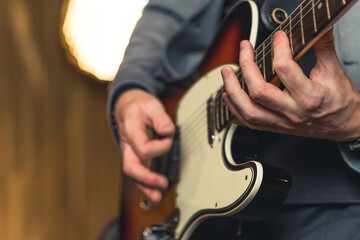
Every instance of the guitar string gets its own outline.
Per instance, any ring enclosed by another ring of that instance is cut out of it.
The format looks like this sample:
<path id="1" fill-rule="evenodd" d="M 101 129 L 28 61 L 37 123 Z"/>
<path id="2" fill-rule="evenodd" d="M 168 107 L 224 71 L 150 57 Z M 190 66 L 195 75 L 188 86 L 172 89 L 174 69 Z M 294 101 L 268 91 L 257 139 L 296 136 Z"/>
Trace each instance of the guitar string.
<path id="1" fill-rule="evenodd" d="M 200 120 L 204 117 L 200 117 L 201 115 L 205 115 L 204 114 L 207 110 L 206 106 L 206 102 L 202 102 L 204 103 L 201 103 L 202 110 L 198 111 L 196 111 L 196 114 L 193 114 L 192 117 L 187 119 L 183 122 L 182 121 L 182 125 L 192 124 L 193 125 L 198 123 L 196 122 Z M 180 126 L 179 125 L 179 130 L 184 127 Z"/>
<path id="2" fill-rule="evenodd" d="M 181 131 L 181 137 L 184 142 L 185 143 L 181 146 L 185 149 L 187 149 L 187 151 L 191 151 L 193 148 L 198 146 L 199 141 L 202 141 L 206 143 L 204 144 L 208 144 L 208 131 L 206 131 L 206 130 L 208 126 L 206 119 L 206 117 L 202 117 L 201 119 L 205 120 L 201 122 L 198 124 L 202 127 L 192 125 L 192 128 L 193 130 L 190 135 L 191 136 L 190 139 L 192 140 L 187 140 L 186 141 L 185 136 L 188 136 L 187 132 L 190 131 L 190 128 L 185 125 L 183 125 L 185 131 Z M 200 137 L 202 134 L 202 138 L 200 139 L 198 139 L 197 135 L 199 134 L 200 132 Z M 190 145 L 191 146 L 190 149 L 186 146 Z M 205 114 L 204 111 L 203 114 Z"/>
<path id="3" fill-rule="evenodd" d="M 201 124 L 197 126 L 191 126 L 191 130 L 192 129 L 194 130 L 191 132 L 187 131 L 183 132 L 185 131 L 180 132 L 180 135 L 183 140 L 184 138 L 185 140 L 186 136 L 191 136 L 191 140 L 185 142 L 186 144 L 191 146 L 198 138 L 198 137 L 203 135 L 207 139 L 208 134 L 207 136 L 208 131 L 206 131 L 207 129 L 207 124 L 204 120 L 203 124 Z M 186 145 L 181 145 L 184 146 Z"/>
<path id="4" fill-rule="evenodd" d="M 182 128 L 187 125 L 187 124 L 191 119 L 191 121 L 195 121 L 199 119 L 199 116 L 197 115 L 201 115 L 204 114 L 204 109 L 196 114 L 191 118 L 186 120 L 181 128 Z M 266 42 L 271 36 L 271 35 L 254 51 L 256 52 L 264 43 L 265 45 L 265 47 L 261 47 L 266 49 L 268 46 L 272 44 L 271 40 L 270 43 L 266 44 Z M 258 62 L 261 62 L 270 52 L 271 54 L 272 49 L 269 50 L 271 51 L 266 52 L 261 59 L 258 60 Z M 303 16 L 303 20 L 313 9 L 313 7 L 311 7 Z M 295 27 L 299 22 L 300 24 L 302 19 L 301 18 L 295 23 L 293 23 Z M 208 125 L 207 124 L 207 122 L 201 122 L 199 125 L 204 126 Z M 192 126 L 196 128 L 194 129 L 199 129 L 199 127 L 197 127 L 198 124 L 196 124 L 192 123 Z M 305 9 L 310 3 L 311 5 L 311 1 L 308 1 L 304 7 Z M 298 28 L 295 32 L 292 32 L 293 36 L 294 35 L 300 31 Z M 321 0 L 320 0 L 315 3 L 314 2 L 314 6 L 318 4 Z M 298 16 L 300 13 L 299 11 L 294 17 L 294 18 Z M 293 11 L 294 13 L 300 6 L 300 5 Z M 284 26 L 284 28 L 288 27 L 290 23 Z M 199 132 L 203 133 L 201 132 L 203 131 L 199 131 L 195 130 L 195 133 Z M 242 75 L 240 80 L 244 81 Z M 183 132 L 185 135 L 184 129 L 180 132 Z M 187 142 L 190 144 L 192 141 L 189 143 L 189 141 L 185 141 Z M 205 104 L 206 103 L 202 103 L 201 105 Z M 188 128 L 185 128 L 185 132 L 186 130 Z M 201 107 L 203 106 L 199 106 L 199 108 Z M 277 28 L 278 29 L 280 26 Z M 194 135 L 194 132 L 192 132 L 193 133 Z"/>
<path id="5" fill-rule="evenodd" d="M 254 52 L 257 52 L 260 47 L 265 49 L 270 45 L 272 44 L 271 40 L 269 44 L 266 44 L 265 44 L 266 42 L 273 34 L 273 33 L 264 41 L 263 42 Z M 271 54 L 271 50 L 272 52 L 271 48 L 270 51 L 269 51 L 262 55 L 264 56 L 258 60 L 257 64 L 259 65 L 268 54 Z M 303 18 L 312 11 L 313 7 L 311 7 L 309 11 L 306 12 L 303 16 Z M 311 0 L 309 1 L 308 1 L 304 7 L 305 9 L 310 3 L 311 5 Z M 301 19 L 298 19 L 300 20 L 295 23 L 294 22 L 294 27 L 296 24 L 300 24 Z M 301 30 L 297 30 L 291 34 L 295 34 L 294 35 L 300 31 Z M 314 4 L 314 8 L 318 3 L 322 0 L 320 0 L 315 3 Z M 297 13 L 293 18 L 297 17 L 300 13 Z M 294 13 L 300 6 L 300 5 L 293 11 Z M 288 24 L 283 27 L 285 28 L 290 25 L 288 25 Z M 266 47 L 262 47 L 263 43 L 264 44 L 266 45 L 264 46 Z M 276 31 L 275 29 L 274 33 Z M 278 29 L 280 26 L 277 28 Z"/>
<path id="6" fill-rule="evenodd" d="M 204 139 L 207 145 L 208 143 L 208 131 L 206 131 L 207 127 L 208 127 L 207 116 L 206 112 L 207 108 L 204 108 L 202 111 L 197 114 L 196 114 L 198 119 L 202 120 L 204 120 L 199 122 L 195 123 L 194 122 L 186 121 L 183 123 L 181 127 L 179 127 L 181 137 L 184 141 L 185 136 L 189 135 L 189 131 L 191 131 L 190 133 L 192 141 L 191 140 L 185 141 L 186 145 L 181 146 L 186 149 L 188 145 L 196 147 L 198 143 L 198 141 L 204 141 Z M 203 135 L 203 136 L 200 140 L 196 138 L 198 134 Z M 190 122 L 191 127 L 187 126 Z M 198 115 L 202 115 L 199 119 Z"/>
<path id="7" fill-rule="evenodd" d="M 186 123 L 190 122 L 193 123 L 193 121 L 196 121 L 198 117 L 204 113 L 204 111 L 205 111 L 209 110 L 207 108 L 207 100 L 206 102 L 202 102 L 196 109 L 192 111 L 191 116 L 190 118 L 186 119 L 183 123 L 183 124 Z M 224 87 L 220 87 L 220 88 L 217 92 L 221 90 Z"/>
<path id="8" fill-rule="evenodd" d="M 202 122 L 197 124 L 196 120 L 197 121 L 204 118 L 207 120 L 208 117 L 207 114 L 204 116 L 208 109 L 207 108 L 207 102 L 202 102 L 204 103 L 201 103 L 203 109 L 201 111 L 197 111 L 197 113 L 191 116 L 193 117 L 190 118 L 185 120 L 179 128 L 180 129 L 184 128 L 182 132 L 187 131 L 188 128 L 183 126 L 188 125 L 189 122 L 191 125 L 192 126 L 200 124 L 200 125 L 203 124 Z M 218 101 L 222 101 L 220 99 L 220 97 Z M 201 117 L 198 115 L 202 115 Z M 198 110 L 200 108 L 199 106 Z M 205 108 L 204 106 L 205 104 Z M 194 110 L 193 112 L 195 112 Z M 223 117 L 222 115 L 221 117 Z M 207 122 L 206 123 L 207 125 Z"/>
<path id="9" fill-rule="evenodd" d="M 207 140 L 207 137 L 205 136 L 197 136 L 199 137 L 195 140 L 191 142 L 193 143 L 191 145 L 187 144 L 184 144 L 182 147 L 182 151 L 181 152 L 182 156 L 190 154 L 191 154 L 196 148 L 198 152 L 200 150 L 199 147 L 200 146 L 205 146 L 209 147 L 210 146 Z M 186 139 L 184 139 L 183 142 L 185 143 L 186 141 Z M 187 139 L 188 141 L 191 139 Z"/>
<path id="10" fill-rule="evenodd" d="M 203 139 L 204 136 L 207 140 L 207 133 L 206 128 L 207 130 L 207 125 L 205 121 L 204 121 L 202 125 L 198 126 L 192 126 L 192 128 L 190 128 L 195 130 L 191 132 L 181 132 L 180 135 L 182 139 L 184 144 L 183 143 L 182 147 L 185 147 L 186 150 L 186 147 L 195 145 L 194 142 L 196 143 L 199 138 Z M 192 137 L 187 141 L 185 141 L 183 140 L 188 139 L 187 135 Z"/>
<path id="11" fill-rule="evenodd" d="M 183 154 L 182 158 L 183 157 L 187 156 L 192 153 L 193 153 L 192 148 L 196 147 L 197 146 L 196 144 L 192 144 L 192 147 L 188 148 L 187 150 L 182 152 L 182 156 Z M 307 13 L 308 14 L 312 9 L 310 9 L 306 14 L 305 12 L 305 17 Z M 269 53 L 268 51 L 265 55 L 265 56 L 270 53 L 271 53 L 271 49 Z M 295 22 L 295 25 L 299 23 L 298 21 L 296 24 Z M 295 33 L 299 32 L 297 31 L 293 32 Z M 206 121 L 205 123 L 202 124 L 205 125 L 206 125 Z M 243 77 L 241 76 L 242 81 L 243 79 Z M 317 1 L 316 5 L 318 3 Z M 264 43 L 266 41 L 265 39 Z M 206 139 L 206 137 L 203 138 Z M 204 139 L 199 139 L 202 140 Z M 185 141 L 188 142 L 190 141 Z M 241 72 L 239 73 L 241 74 Z"/>
<path id="12" fill-rule="evenodd" d="M 182 151 L 181 152 L 183 153 L 187 151 L 192 151 L 192 150 L 202 144 L 201 143 L 209 144 L 207 140 L 208 139 L 207 137 L 206 124 L 204 124 L 204 127 L 199 128 L 199 130 L 194 133 L 185 135 L 184 133 L 182 136 L 182 141 L 181 141 L 183 144 L 181 146 Z M 191 136 L 189 137 L 186 136 Z"/>
<path id="13" fill-rule="evenodd" d="M 204 114 L 198 119 L 202 119 L 201 120 L 194 124 L 193 123 L 187 124 L 182 124 L 182 126 L 183 127 L 179 128 L 180 134 L 193 134 L 197 132 L 199 130 L 196 130 L 203 127 L 203 126 L 207 127 L 208 126 L 207 119 L 205 115 L 205 112 L 203 112 Z"/>
<path id="14" fill-rule="evenodd" d="M 191 122 L 195 121 L 198 116 L 199 115 L 205 110 L 207 110 L 207 102 L 202 102 L 197 108 L 192 111 L 191 115 L 192 116 L 188 118 L 183 122 L 185 123 L 190 122 L 191 120 Z M 197 114 L 194 114 L 195 113 Z"/>
<path id="15" fill-rule="evenodd" d="M 270 36 L 266 38 L 260 46 L 254 51 L 254 55 L 256 55 L 256 58 L 257 58 L 258 52 L 259 51 L 264 51 L 262 50 L 258 50 L 261 49 L 268 48 L 271 44 L 272 46 L 272 42 L 271 39 L 269 43 L 266 43 L 266 41 L 278 30 L 275 30 Z M 272 48 L 270 48 L 271 49 L 264 54 L 263 53 L 261 58 L 256 60 L 255 63 L 259 66 L 261 65 L 264 59 L 265 58 L 270 54 L 272 53 Z M 310 10 L 303 14 L 303 20 L 313 9 L 313 7 L 311 7 Z M 238 72 L 240 73 L 237 73 L 241 75 L 241 77 L 238 76 L 238 78 L 241 83 L 244 82 L 244 79 L 241 74 L 241 71 Z M 297 29 L 296 31 L 292 32 L 292 35 L 294 35 L 298 33 L 302 29 Z M 293 25 L 295 26 L 298 24 L 300 24 L 301 18 Z M 314 7 L 320 2 L 322 1 L 320 0 L 315 3 L 314 2 Z M 305 8 L 309 5 L 307 4 L 311 4 L 311 1 L 310 0 L 305 6 L 304 8 Z M 290 25 L 285 25 L 284 29 L 285 28 L 289 26 Z M 293 40 L 298 40 L 298 38 L 293 38 Z M 293 11 L 294 13 L 295 11 L 300 5 Z M 296 17 L 299 15 L 297 14 L 294 16 Z M 262 45 L 266 44 L 265 45 L 265 46 Z M 278 29 L 280 26 L 277 28 Z"/>
<path id="16" fill-rule="evenodd" d="M 274 33 L 278 31 L 281 25 L 280 26 L 276 28 L 274 32 L 267 37 L 263 42 L 254 52 L 254 53 L 258 51 L 259 49 L 260 53 L 262 50 L 259 48 L 266 48 L 272 45 L 272 41 L 270 40 L 269 44 L 265 42 L 268 41 L 270 37 L 274 35 Z M 259 65 L 270 52 L 271 55 L 272 49 L 271 47 L 270 51 L 266 52 L 256 63 Z M 305 16 L 311 12 L 312 12 L 313 8 L 313 7 L 309 8 L 311 9 L 304 14 L 303 13 L 303 18 L 304 20 Z M 302 19 L 300 17 L 299 21 L 295 22 L 293 26 L 300 24 Z M 302 30 L 300 29 L 298 29 L 294 32 L 291 33 L 294 35 L 300 31 Z M 314 7 L 320 2 L 322 1 L 320 0 L 315 3 L 314 2 Z M 308 4 L 312 4 L 310 0 L 305 6 L 304 8 L 308 6 Z M 288 27 L 290 23 L 282 27 L 284 28 Z M 293 18 L 297 17 L 300 13 L 297 13 Z M 298 40 L 298 38 L 295 38 L 295 40 Z M 295 12 L 296 8 L 293 12 Z M 300 6 L 299 4 L 298 8 Z M 262 45 L 266 44 L 265 45 L 265 46 Z"/>

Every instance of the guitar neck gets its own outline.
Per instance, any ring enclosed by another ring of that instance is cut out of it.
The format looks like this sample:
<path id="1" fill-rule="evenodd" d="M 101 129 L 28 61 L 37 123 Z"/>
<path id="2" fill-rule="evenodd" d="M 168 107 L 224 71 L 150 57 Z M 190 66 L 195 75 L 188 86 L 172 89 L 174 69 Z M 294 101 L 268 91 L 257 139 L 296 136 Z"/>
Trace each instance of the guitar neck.
<path id="1" fill-rule="evenodd" d="M 275 32 L 280 30 L 285 32 L 288 36 L 291 50 L 294 59 L 297 60 L 310 48 L 314 45 L 316 41 L 328 31 L 333 25 L 357 0 L 304 0 L 286 19 L 283 23 L 279 25 L 275 31 L 261 44 L 256 49 L 254 52 L 254 58 L 265 80 L 279 86 L 281 82 L 278 78 L 273 67 L 273 40 Z M 223 86 L 218 92 L 214 100 L 214 110 L 215 126 L 218 132 L 226 127 L 234 118 L 225 104 L 221 96 L 225 90 Z M 247 91 L 245 81 L 240 71 L 237 76 L 243 89 Z"/>

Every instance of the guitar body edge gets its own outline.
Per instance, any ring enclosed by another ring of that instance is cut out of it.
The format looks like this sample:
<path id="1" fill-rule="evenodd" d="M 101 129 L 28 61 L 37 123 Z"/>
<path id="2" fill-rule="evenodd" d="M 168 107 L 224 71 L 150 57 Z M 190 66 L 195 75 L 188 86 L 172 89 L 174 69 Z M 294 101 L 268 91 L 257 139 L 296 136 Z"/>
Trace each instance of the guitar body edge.
<path id="1" fill-rule="evenodd" d="M 180 139 L 181 145 L 179 182 L 176 188 L 176 206 L 179 211 L 179 221 L 175 230 L 175 239 L 188 240 L 198 225 L 206 219 L 215 216 L 230 216 L 239 212 L 247 206 L 255 196 L 260 187 L 262 180 L 262 168 L 261 164 L 254 162 L 244 164 L 236 171 L 231 171 L 223 160 L 228 159 L 232 162 L 230 154 L 226 157 L 222 147 L 230 144 L 225 144 L 226 130 L 216 134 L 214 143 L 211 148 L 208 141 L 206 102 L 211 95 L 215 96 L 217 91 L 223 86 L 220 70 L 226 65 L 238 69 L 239 45 L 240 41 L 247 39 L 255 46 L 258 32 L 259 20 L 259 15 L 256 3 L 249 0 L 245 0 L 235 5 L 234 9 L 225 21 L 222 28 L 198 70 L 203 76 L 193 84 L 189 90 L 179 100 L 176 111 L 176 122 L 180 129 Z M 232 189 L 235 183 L 237 190 Z"/>
<path id="2" fill-rule="evenodd" d="M 269 215 L 274 212 L 280 207 L 287 195 L 290 188 L 290 176 L 280 169 L 265 165 L 257 161 L 249 161 L 245 159 L 238 159 L 231 149 L 247 147 L 238 142 L 233 140 L 238 130 L 241 131 L 245 128 L 232 124 L 226 129 L 214 132 L 212 145 L 209 143 L 208 132 L 208 99 L 217 95 L 218 90 L 222 87 L 221 69 L 225 66 L 238 70 L 238 66 L 234 64 L 227 64 L 218 67 L 201 77 L 187 92 L 180 100 L 177 110 L 177 121 L 180 137 L 180 152 L 179 181 L 176 187 L 176 206 L 179 212 L 179 218 L 175 232 L 175 239 L 182 240 L 191 239 L 192 235 L 201 223 L 210 218 L 237 217 L 243 219 L 260 219 Z"/>

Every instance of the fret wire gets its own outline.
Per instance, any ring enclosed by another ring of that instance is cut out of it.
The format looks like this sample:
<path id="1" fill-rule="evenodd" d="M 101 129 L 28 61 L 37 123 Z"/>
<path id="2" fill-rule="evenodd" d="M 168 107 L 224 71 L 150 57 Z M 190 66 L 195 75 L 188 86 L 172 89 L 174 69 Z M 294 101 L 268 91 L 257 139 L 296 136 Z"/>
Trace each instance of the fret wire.
<path id="1" fill-rule="evenodd" d="M 293 45 L 292 32 L 292 18 L 290 14 L 289 18 L 290 32 L 290 43 L 292 55 L 294 55 Z"/>
<path id="2" fill-rule="evenodd" d="M 310 10 L 303 15 L 305 16 L 312 11 Z M 322 1 L 320 0 L 318 1 L 313 5 L 316 5 Z M 260 59 L 255 62 L 257 63 L 262 61 L 262 59 L 261 59 Z M 261 44 L 255 51 L 259 49 L 260 48 L 262 48 Z M 270 52 L 268 52 L 264 55 L 266 55 Z M 273 35 L 274 34 L 271 34 L 271 38 Z M 297 22 L 296 24 L 300 22 L 301 21 Z M 277 30 L 273 31 L 276 32 L 276 31 Z M 298 31 L 297 29 L 296 33 Z M 268 39 L 270 37 L 269 35 Z M 296 14 L 295 16 L 297 16 Z M 282 26 L 281 24 L 280 26 Z"/>
<path id="3" fill-rule="evenodd" d="M 316 34 L 315 34 L 313 26 L 313 21 L 312 14 L 311 3 L 303 8 L 303 13 L 307 13 L 303 20 L 305 42 L 310 42 Z"/>
<path id="4" fill-rule="evenodd" d="M 263 69 L 263 63 L 262 63 L 264 55 L 263 52 L 263 47 L 264 43 L 260 46 L 259 47 L 258 49 L 260 50 L 257 52 L 258 57 L 260 54 L 260 57 L 261 55 L 260 60 L 257 58 L 256 64 L 257 64 L 260 70 L 260 72 L 263 72 L 262 67 Z M 261 50 L 260 48 L 261 47 Z"/>
<path id="5" fill-rule="evenodd" d="M 293 18 L 291 13 L 290 18 L 289 25 L 285 25 L 281 24 L 257 49 L 255 49 L 254 53 L 255 57 L 255 61 L 258 65 L 262 61 L 264 69 L 263 68 L 264 74 L 264 78 L 266 77 L 265 70 L 266 72 L 265 63 L 265 59 L 269 53 L 271 54 L 271 61 L 273 61 L 273 49 L 274 48 L 270 47 L 270 51 L 266 51 L 266 47 L 271 46 L 273 42 L 273 35 L 278 29 L 282 30 L 284 26 L 285 27 L 290 26 L 290 39 L 294 38 L 293 37 L 293 31 L 292 33 L 293 27 L 292 22 Z M 315 33 L 318 31 L 318 25 L 316 20 L 315 7 L 316 5 L 320 11 L 321 5 L 323 0 L 318 0 L 315 4 L 315 0 L 310 0 L 306 2 L 304 9 L 305 9 L 305 13 L 303 15 L 303 7 L 301 3 L 297 8 L 301 7 L 300 12 L 294 15 L 295 18 L 300 13 L 300 20 L 303 45 L 305 44 L 304 33 L 303 25 L 304 27 L 303 18 L 312 11 L 313 23 L 310 25 L 313 25 Z M 230 120 L 230 118 L 234 118 L 229 109 L 223 101 L 224 107 L 225 108 L 220 110 L 225 111 L 226 121 Z M 240 70 L 237 74 L 238 79 L 241 83 L 243 90 L 247 92 L 245 83 Z M 329 2 L 326 0 L 327 8 L 327 13 L 331 18 L 330 13 Z M 262 58 L 258 60 L 259 56 L 259 50 L 262 49 Z M 306 11 L 306 7 L 308 7 L 308 3 L 312 5 L 308 11 Z M 306 23 L 305 26 L 309 25 L 309 19 L 305 19 Z M 216 120 L 218 128 L 220 129 L 220 123 Z M 341 0 L 344 5 L 346 4 L 346 0 Z M 266 41 L 271 37 L 269 45 Z M 320 27 L 323 27 L 324 23 L 320 23 Z M 219 111 L 216 111 L 216 114 L 219 115 Z M 272 67 L 272 72 L 274 73 L 273 65 Z M 295 25 L 299 23 L 300 22 L 296 22 Z M 295 33 L 299 31 L 298 28 Z M 222 91 L 225 91 L 224 87 Z M 296 11 L 294 9 L 293 13 Z M 215 106 L 218 108 L 220 106 Z M 292 48 L 292 52 L 294 51 Z M 291 43 L 292 45 L 292 40 Z M 227 122 L 228 123 L 231 121 Z"/>
<path id="6" fill-rule="evenodd" d="M 257 49 L 258 51 L 258 47 L 254 52 L 254 57 L 255 63 L 258 63 L 258 53 Z"/>
<path id="7" fill-rule="evenodd" d="M 266 52 L 265 48 L 265 44 L 263 44 L 263 76 L 266 81 L 266 72 L 265 57 L 265 50 Z"/>
<path id="8" fill-rule="evenodd" d="M 329 21 L 331 18 L 330 13 L 329 0 L 326 0 L 326 12 L 328 16 Z"/>
<path id="9" fill-rule="evenodd" d="M 264 53 L 270 52 L 270 54 L 266 55 L 263 60 L 264 62 L 264 68 L 265 78 L 263 78 L 267 81 L 270 81 L 273 74 L 272 70 L 273 66 L 272 62 L 273 62 L 271 53 L 272 53 L 273 48 L 272 47 L 271 38 L 270 38 L 265 42 L 264 47 Z"/>
<path id="10" fill-rule="evenodd" d="M 326 1 L 327 14 L 329 21 L 331 18 L 329 5 L 329 1 L 327 0 Z"/>
<path id="11" fill-rule="evenodd" d="M 314 0 L 310 0 L 312 1 L 312 8 L 313 18 L 314 30 L 316 34 L 317 32 L 317 26 L 315 14 L 315 5 Z"/>
<path id="12" fill-rule="evenodd" d="M 279 25 L 271 35 L 273 35 L 276 31 L 281 30 L 283 29 L 283 25 L 281 25 L 283 24 Z M 261 44 L 255 51 L 255 52 L 259 49 L 261 48 Z M 299 7 L 299 6 L 292 12 L 294 13 Z M 316 3 L 316 4 L 322 1 L 320 0 L 318 0 Z M 256 57 L 256 61 L 254 62 L 258 63 L 258 61 Z M 271 36 L 267 37 L 265 41 L 264 42 L 270 37 Z M 298 15 L 297 13 L 294 17 L 298 16 Z M 306 2 L 306 5 L 310 3 L 309 1 L 307 4 Z M 285 25 L 286 28 L 288 25 Z M 297 21 L 296 25 L 298 23 Z M 305 14 L 306 15 L 308 12 Z M 255 56 L 257 57 L 257 55 Z M 261 59 L 260 60 L 261 62 Z"/>
<path id="13" fill-rule="evenodd" d="M 273 33 L 254 51 L 255 55 L 255 61 L 259 66 L 259 62 L 263 61 L 263 58 L 267 56 L 270 53 L 268 52 L 264 53 L 262 58 L 260 59 L 258 59 L 258 53 L 257 51 L 262 48 L 263 50 L 264 46 L 262 46 L 266 41 L 269 37 L 273 38 L 273 34 L 279 29 L 282 29 L 283 27 L 282 23 L 277 29 L 275 29 L 274 33 Z M 309 0 L 311 1 L 307 1 L 306 6 L 309 4 L 313 4 L 312 5 L 311 9 L 303 14 L 305 16 L 311 12 L 311 11 L 313 12 L 313 16 L 315 16 L 314 11 L 316 5 L 317 7 L 317 4 L 321 3 L 321 0 L 318 0 L 315 4 L 314 0 Z M 315 20 L 314 23 L 316 27 L 316 32 L 318 31 L 317 26 L 316 18 L 313 20 Z M 294 13 L 296 9 L 300 7 L 300 5 L 292 12 Z M 299 21 L 299 22 L 296 22 L 295 25 L 300 22 L 303 23 L 301 22 L 303 21 Z M 298 16 L 299 13 L 295 15 L 296 16 Z M 289 25 L 285 25 L 286 28 Z M 297 33 L 295 32 L 300 31 L 298 30 L 294 32 Z M 270 45 L 272 42 L 271 40 Z M 292 34 L 294 34 L 293 32 Z M 265 46 L 267 46 L 266 44 Z"/>
<path id="14" fill-rule="evenodd" d="M 256 63 L 262 62 L 263 66 L 263 72 L 265 81 L 267 76 L 266 73 L 266 58 L 270 52 L 271 56 L 271 63 L 273 62 L 273 49 L 274 48 L 270 47 L 270 51 L 266 51 L 266 47 L 273 44 L 273 34 L 269 34 L 271 35 L 254 51 L 255 59 Z M 303 8 L 302 4 L 299 5 L 300 9 L 300 13 L 294 14 L 297 16 L 300 14 L 300 21 L 294 24 L 301 23 L 301 29 L 302 41 L 305 45 L 304 30 L 304 24 L 303 19 L 312 11 L 312 20 L 314 27 L 314 31 L 317 32 L 318 31 L 317 27 L 317 23 L 315 15 L 315 6 L 320 3 L 321 5 L 322 0 L 320 0 L 315 3 L 315 0 L 309 0 L 305 5 L 304 9 L 306 13 L 303 13 Z M 217 119 L 217 126 L 219 129 L 221 128 L 220 123 L 225 124 L 225 119 L 226 121 L 229 119 L 229 115 L 230 111 L 227 107 L 225 103 L 221 101 L 217 107 L 219 111 L 216 111 Z M 290 21 L 286 25 L 281 24 L 278 28 L 283 29 L 285 25 L 285 27 L 290 26 L 290 42 L 292 50 L 292 54 L 294 54 L 293 45 L 292 47 L 293 41 L 292 42 L 293 35 L 293 31 L 292 33 L 293 28 L 292 21 L 293 19 L 292 14 L 289 17 Z M 329 2 L 330 1 L 326 0 L 327 14 L 329 19 L 331 18 L 330 13 L 330 9 Z M 245 91 L 245 82 L 241 75 L 241 72 L 239 72 L 241 85 Z M 262 49 L 262 55 L 261 59 L 258 59 L 259 55 L 258 50 Z M 306 7 L 308 7 L 308 3 L 312 5 L 308 11 L 306 11 Z M 273 68 L 273 64 L 271 64 L 272 67 L 272 73 L 274 74 L 275 72 Z M 309 24 L 309 18 L 304 20 Z M 265 42 L 270 38 L 270 43 Z M 346 4 L 345 0 L 341 3 Z M 221 114 L 222 118 L 220 120 L 219 118 Z M 318 9 L 321 8 L 319 4 Z M 296 32 L 300 30 L 296 30 Z M 221 94 L 220 95 L 222 100 Z"/>
<path id="15" fill-rule="evenodd" d="M 271 62 L 272 72 L 273 76 L 275 74 L 274 65 L 273 67 L 273 62 L 274 56 L 273 49 L 271 46 L 270 50 L 271 52 Z M 271 43 L 270 43 L 272 46 L 273 42 L 273 36 L 271 33 Z"/>
<path id="16" fill-rule="evenodd" d="M 304 46 L 305 42 L 304 36 L 303 23 L 303 13 L 302 13 L 303 11 L 302 4 L 300 4 L 300 19 L 301 31 L 302 43 Z"/>

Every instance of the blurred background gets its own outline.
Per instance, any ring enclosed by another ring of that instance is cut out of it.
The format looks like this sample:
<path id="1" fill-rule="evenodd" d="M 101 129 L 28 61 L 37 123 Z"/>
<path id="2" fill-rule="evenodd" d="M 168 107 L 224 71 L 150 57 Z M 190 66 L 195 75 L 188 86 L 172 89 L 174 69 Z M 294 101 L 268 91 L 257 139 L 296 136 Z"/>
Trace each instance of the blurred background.
<path id="1" fill-rule="evenodd" d="M 79 27 L 73 17 L 68 17 L 70 1 L 58 0 L 0 0 L 0 173 L 0 239 L 9 240 L 56 240 L 95 239 L 105 224 L 118 215 L 121 183 L 121 161 L 112 140 L 106 117 L 107 82 L 98 79 L 111 80 L 123 54 L 122 49 L 98 50 L 103 44 L 98 42 L 86 49 L 98 49 L 94 56 L 103 62 L 107 55 L 98 55 L 107 51 L 111 54 L 118 53 L 112 65 L 103 78 L 90 70 L 87 75 L 79 70 L 85 68 L 84 57 L 76 57 L 84 43 L 79 43 L 66 32 L 79 32 Z M 104 36 L 96 29 L 104 29 L 109 33 L 117 32 L 95 23 L 94 19 L 101 19 L 99 7 L 93 4 L 96 10 L 77 6 L 77 10 L 89 10 L 89 20 L 79 19 L 93 36 L 84 37 L 85 41 L 100 35 L 100 42 L 111 38 L 117 40 L 115 36 Z M 113 22 L 122 19 L 106 19 Z M 70 30 L 71 26 L 76 26 L 75 31 Z M 104 12 L 114 7 L 109 5 Z M 65 24 L 67 17 L 71 23 Z M 127 32 L 131 32 L 132 27 L 128 27 Z M 107 1 L 96 1 L 101 4 Z M 136 22 L 137 16 L 131 21 Z"/>

